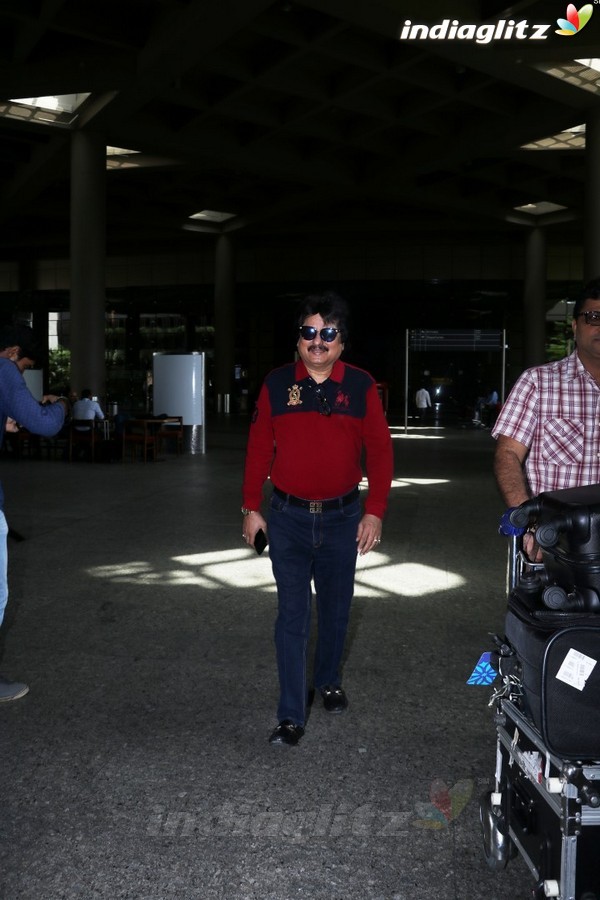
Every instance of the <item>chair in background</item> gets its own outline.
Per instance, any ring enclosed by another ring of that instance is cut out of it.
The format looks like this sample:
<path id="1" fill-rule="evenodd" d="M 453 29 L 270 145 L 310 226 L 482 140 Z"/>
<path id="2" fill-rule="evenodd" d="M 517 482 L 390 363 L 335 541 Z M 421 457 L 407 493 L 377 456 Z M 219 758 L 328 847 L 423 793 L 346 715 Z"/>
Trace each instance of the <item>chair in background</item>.
<path id="1" fill-rule="evenodd" d="M 173 416 L 164 421 L 161 425 L 157 434 L 158 442 L 158 452 L 162 452 L 163 448 L 168 449 L 169 442 L 173 442 L 176 455 L 183 453 L 183 416 Z"/>
<path id="2" fill-rule="evenodd" d="M 74 419 L 71 423 L 69 435 L 69 461 L 73 461 L 73 454 L 74 448 L 84 448 L 88 453 L 90 461 L 94 463 L 95 457 L 95 447 L 98 438 L 94 419 L 80 420 Z"/>
<path id="3" fill-rule="evenodd" d="M 22 427 L 16 432 L 6 432 L 4 436 L 4 445 L 6 450 L 9 450 L 11 456 L 16 460 L 20 459 L 26 456 L 32 457 L 40 452 L 39 437 L 30 433 L 26 428 Z"/>
<path id="4" fill-rule="evenodd" d="M 47 459 L 58 459 L 65 460 L 69 457 L 70 441 L 70 426 L 68 425 L 63 427 L 57 435 L 49 437 L 42 436 L 40 439 L 41 455 L 45 455 Z"/>
<path id="5" fill-rule="evenodd" d="M 139 447 L 143 461 L 146 463 L 150 453 L 154 462 L 156 460 L 157 442 L 157 433 L 160 426 L 155 423 L 141 419 L 131 419 L 123 422 L 123 431 L 122 435 L 123 445 L 123 461 L 127 461 L 127 452 L 129 447 L 132 462 L 137 458 L 137 448 Z"/>

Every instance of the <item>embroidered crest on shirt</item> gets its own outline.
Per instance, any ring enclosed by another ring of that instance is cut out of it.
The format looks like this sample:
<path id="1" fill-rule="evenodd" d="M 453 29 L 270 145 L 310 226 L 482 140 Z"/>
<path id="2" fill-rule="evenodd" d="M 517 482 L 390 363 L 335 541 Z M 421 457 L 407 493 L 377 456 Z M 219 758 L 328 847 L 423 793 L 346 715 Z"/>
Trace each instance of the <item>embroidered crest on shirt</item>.
<path id="1" fill-rule="evenodd" d="M 350 404 L 350 397 L 339 389 L 336 395 L 335 404 L 336 408 L 349 408 Z"/>
<path id="2" fill-rule="evenodd" d="M 297 406 L 302 404 L 301 395 L 302 387 L 299 387 L 298 384 L 294 384 L 291 388 L 288 388 L 289 397 L 287 405 L 290 406 Z"/>

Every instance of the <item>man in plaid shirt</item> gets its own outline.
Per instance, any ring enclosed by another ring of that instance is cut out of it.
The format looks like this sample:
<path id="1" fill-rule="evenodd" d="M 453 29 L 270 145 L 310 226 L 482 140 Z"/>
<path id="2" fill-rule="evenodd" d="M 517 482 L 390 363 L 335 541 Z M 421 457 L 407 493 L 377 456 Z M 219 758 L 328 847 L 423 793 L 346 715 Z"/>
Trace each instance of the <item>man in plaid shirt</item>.
<path id="1" fill-rule="evenodd" d="M 499 488 L 507 507 L 514 507 L 541 492 L 557 490 L 600 482 L 600 277 L 588 283 L 574 307 L 572 325 L 576 346 L 575 352 L 565 359 L 525 370 L 514 385 L 499 415 L 491 434 L 497 441 L 494 463 L 494 471 Z"/>

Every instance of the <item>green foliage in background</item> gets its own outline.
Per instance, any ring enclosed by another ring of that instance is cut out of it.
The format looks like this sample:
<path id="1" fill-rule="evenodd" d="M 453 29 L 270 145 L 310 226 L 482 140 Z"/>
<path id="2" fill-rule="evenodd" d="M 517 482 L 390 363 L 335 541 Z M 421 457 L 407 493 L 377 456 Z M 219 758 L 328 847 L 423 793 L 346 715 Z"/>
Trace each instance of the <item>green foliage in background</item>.
<path id="1" fill-rule="evenodd" d="M 71 355 L 70 350 L 60 348 L 49 350 L 48 358 L 49 360 L 49 393 L 61 394 L 68 392 L 70 380 L 70 361 Z"/>
<path id="2" fill-rule="evenodd" d="M 552 361 L 561 359 L 570 354 L 573 349 L 573 333 L 571 327 L 570 322 L 553 322 L 550 326 L 547 338 L 546 347 L 546 357 L 547 361 Z"/>

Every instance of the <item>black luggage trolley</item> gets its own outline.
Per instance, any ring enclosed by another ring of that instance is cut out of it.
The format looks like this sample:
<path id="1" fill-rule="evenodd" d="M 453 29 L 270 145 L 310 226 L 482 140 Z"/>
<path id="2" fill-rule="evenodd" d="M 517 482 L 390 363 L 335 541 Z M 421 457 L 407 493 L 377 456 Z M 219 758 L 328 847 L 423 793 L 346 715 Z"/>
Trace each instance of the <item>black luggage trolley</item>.
<path id="1" fill-rule="evenodd" d="M 500 872 L 512 857 L 521 855 L 535 878 L 530 897 L 564 900 L 600 900 L 600 485 L 544 493 L 512 511 L 509 518 L 513 526 L 534 529 L 543 560 L 531 564 L 520 549 L 522 539 L 512 536 L 509 556 L 508 599 L 504 639 L 494 635 L 494 648 L 489 657 L 490 666 L 499 674 L 491 699 L 497 735 L 495 783 L 480 799 L 480 816 L 485 857 L 490 869 Z"/>

